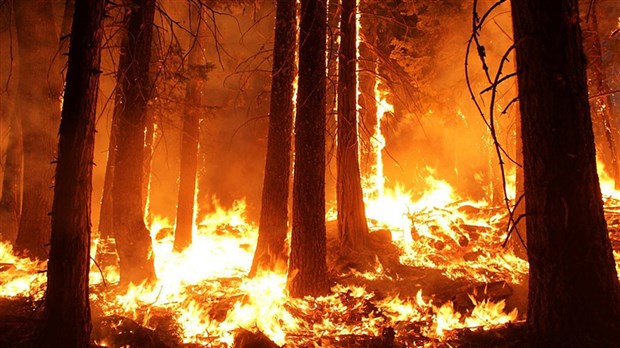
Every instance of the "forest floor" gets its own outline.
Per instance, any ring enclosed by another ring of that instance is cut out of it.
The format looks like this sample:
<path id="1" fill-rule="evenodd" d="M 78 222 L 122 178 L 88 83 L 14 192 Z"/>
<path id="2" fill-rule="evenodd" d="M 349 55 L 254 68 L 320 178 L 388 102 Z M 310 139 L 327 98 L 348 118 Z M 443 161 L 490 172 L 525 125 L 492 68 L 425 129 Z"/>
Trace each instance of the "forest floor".
<path id="1" fill-rule="evenodd" d="M 337 328 L 319 336 L 308 330 L 287 332 L 284 345 L 277 345 L 256 328 L 236 328 L 232 348 L 315 347 L 375 347 L 379 348 L 422 347 L 522 347 L 525 333 L 524 321 L 527 310 L 527 279 L 516 277 L 512 273 L 493 274 L 493 269 L 481 271 L 485 280 L 477 280 L 471 277 L 447 276 L 447 270 L 403 263 L 403 251 L 391 242 L 390 231 L 378 230 L 371 234 L 373 249 L 367 252 L 344 252 L 338 246 L 334 223 L 328 225 L 328 265 L 333 283 L 337 289 L 332 297 L 345 309 L 337 312 L 334 307 L 320 301 L 313 302 L 311 311 L 285 305 L 289 312 L 311 328 L 315 323 L 327 320 L 336 327 L 354 328 L 370 319 L 378 319 L 375 334 L 347 330 L 340 333 Z M 97 347 L 94 342 L 105 342 L 107 347 L 167 348 L 180 347 L 187 348 L 228 346 L 221 343 L 184 343 L 176 317 L 175 307 L 148 307 L 148 325 L 143 325 L 145 317 L 136 318 L 129 315 L 105 315 L 100 303 L 91 300 L 93 320 L 92 346 Z M 439 315 L 431 311 L 414 320 L 408 320 L 405 315 L 401 320 L 389 319 L 381 302 L 391 298 L 415 299 L 423 290 L 425 300 L 432 299 L 434 311 L 446 303 L 452 303 L 455 315 L 470 315 L 475 306 L 486 301 L 495 303 L 505 301 L 505 313 L 517 308 L 519 314 L 517 320 L 489 330 L 474 328 L 459 328 L 448 331 L 440 338 L 429 334 L 430 319 Z M 41 319 L 43 301 L 29 296 L 18 296 L 10 298 L 0 298 L 0 347 L 30 347 Z M 212 304 L 207 315 L 222 322 L 231 310 L 246 296 L 233 291 L 221 293 L 221 297 L 206 299 L 199 286 L 185 289 L 198 301 L 208 301 Z M 620 203 L 607 201 L 606 214 L 612 242 L 615 251 L 620 250 Z M 472 265 L 485 262 L 471 257 L 475 243 L 462 243 L 452 241 L 454 247 L 459 250 L 459 259 L 473 258 Z M 217 279 L 217 283 L 228 289 L 239 288 L 245 279 L 239 277 Z M 422 240 L 422 244 L 432 244 L 429 250 L 436 250 L 436 254 L 429 258 L 445 257 L 446 246 Z M 103 287 L 99 285 L 91 288 L 91 293 L 98 295 L 115 291 L 113 286 Z M 468 239 L 474 240 L 471 226 L 460 226 L 458 231 L 464 231 Z M 357 288 L 365 288 L 363 296 L 354 293 Z M 8 266 L 0 266 L 0 278 Z M 442 261 L 452 262 L 449 258 Z"/>

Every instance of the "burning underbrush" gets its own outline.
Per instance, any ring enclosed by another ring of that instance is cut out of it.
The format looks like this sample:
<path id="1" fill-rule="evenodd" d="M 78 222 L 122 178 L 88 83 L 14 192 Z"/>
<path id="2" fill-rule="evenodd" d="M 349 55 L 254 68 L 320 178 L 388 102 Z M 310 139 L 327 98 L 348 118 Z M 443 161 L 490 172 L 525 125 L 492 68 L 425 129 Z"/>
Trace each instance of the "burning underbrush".
<path id="1" fill-rule="evenodd" d="M 113 249 L 113 240 L 99 241 L 93 245 L 93 258 L 98 248 L 100 261 L 91 268 L 91 308 L 93 316 L 93 342 L 99 346 L 118 347 L 246 347 L 251 342 L 262 342 L 260 347 L 333 347 L 458 346 L 491 328 L 507 327 L 508 333 L 494 329 L 496 335 L 506 341 L 525 317 L 527 264 L 502 246 L 506 237 L 507 216 L 502 208 L 462 199 L 444 181 L 428 178 L 428 192 L 414 201 L 405 190 L 386 190 L 367 198 L 368 219 L 371 223 L 373 252 L 368 254 L 344 253 L 337 247 L 335 222 L 328 222 L 328 264 L 333 285 L 330 295 L 318 298 L 293 299 L 286 294 L 286 272 L 260 274 L 251 279 L 246 277 L 252 260 L 257 231 L 256 226 L 244 218 L 245 205 L 240 201 L 231 211 L 218 208 L 195 228 L 193 245 L 182 253 L 173 252 L 173 223 L 163 218 L 155 218 L 151 228 L 158 280 L 155 284 L 134 286 L 123 289 L 117 286 L 119 276 L 114 254 L 104 252 Z M 18 346 L 34 327 L 45 288 L 45 265 L 14 256 L 9 246 L 2 244 L 0 250 L 0 313 L 6 318 L 3 332 L 10 332 L 0 342 L 4 346 Z M 620 251 L 620 237 L 617 232 L 620 222 L 620 196 L 603 182 L 608 222 L 615 249 Z"/>

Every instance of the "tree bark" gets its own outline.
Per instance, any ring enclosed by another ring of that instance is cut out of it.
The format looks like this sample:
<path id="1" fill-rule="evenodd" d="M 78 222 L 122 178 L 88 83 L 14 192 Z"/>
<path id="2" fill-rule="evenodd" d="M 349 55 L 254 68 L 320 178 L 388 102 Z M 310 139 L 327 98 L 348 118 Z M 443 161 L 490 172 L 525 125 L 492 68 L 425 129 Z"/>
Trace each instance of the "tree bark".
<path id="1" fill-rule="evenodd" d="M 295 155 L 293 193 L 293 220 L 290 257 L 288 274 L 289 278 L 288 288 L 291 295 L 295 297 L 325 295 L 329 289 L 326 261 L 325 192 L 325 100 L 326 84 L 325 67 L 326 7 L 325 0 L 301 0 L 301 6 L 298 95 L 297 102 L 297 113 L 295 123 Z"/>
<path id="2" fill-rule="evenodd" d="M 123 98 L 117 94 L 115 97 L 115 105 L 113 114 L 108 147 L 108 155 L 106 165 L 100 211 L 100 216 L 98 228 L 100 241 L 104 241 L 113 235 L 113 211 L 112 188 L 116 157 L 116 152 L 119 129 L 119 117 L 118 113 L 122 108 L 124 106 L 118 104 Z M 119 78 L 116 82 L 120 85 L 121 81 Z"/>
<path id="3" fill-rule="evenodd" d="M 272 82 L 267 150 L 264 177 L 258 241 L 250 273 L 252 277 L 258 270 L 273 271 L 279 267 L 286 266 L 287 254 L 285 243 L 288 230 L 288 205 L 291 157 L 291 142 L 293 118 L 293 84 L 296 72 L 295 61 L 297 18 L 297 7 L 295 1 L 283 0 L 278 0 L 276 12 L 276 23 L 273 53 Z"/>
<path id="4" fill-rule="evenodd" d="M 51 229 L 49 214 L 51 210 L 53 194 L 51 189 L 54 172 L 50 162 L 54 159 L 57 142 L 56 135 L 60 118 L 60 103 L 63 83 L 61 75 L 62 60 L 56 56 L 58 48 L 58 34 L 54 29 L 52 6 L 50 0 L 35 0 L 31 1 L 14 1 L 14 7 L 18 41 L 19 75 L 16 110 L 22 121 L 23 143 L 24 154 L 23 197 L 22 213 L 16 241 L 16 250 L 34 258 L 47 259 L 47 245 L 49 241 Z"/>
<path id="5" fill-rule="evenodd" d="M 175 251 L 181 251 L 191 245 L 194 222 L 196 185 L 198 158 L 198 151 L 200 131 L 199 125 L 201 100 L 203 85 L 203 78 L 200 74 L 203 68 L 206 68 L 207 64 L 205 57 L 202 51 L 201 37 L 205 25 L 202 21 L 201 11 L 200 7 L 190 3 L 190 30 L 195 36 L 188 54 L 189 80 L 185 91 L 186 102 L 183 119 L 180 172 L 177 212 L 174 246 Z"/>
<path id="6" fill-rule="evenodd" d="M 342 0 L 341 25 L 340 24 L 341 38 L 339 60 L 338 89 L 338 136 L 337 165 L 338 169 L 337 183 L 338 226 L 340 242 L 343 247 L 361 251 L 367 247 L 369 239 L 360 175 L 358 141 L 357 80 L 357 55 L 356 0 Z"/>
<path id="7" fill-rule="evenodd" d="M 42 332 L 38 346 L 45 347 L 89 347 L 91 324 L 88 287 L 90 236 L 91 221 L 90 216 L 92 185 L 92 172 L 96 116 L 96 106 L 98 91 L 102 30 L 101 26 L 104 13 L 105 2 L 98 0 L 77 1 L 69 56 L 69 63 L 60 130 L 58 161 L 56 171 L 53 203 L 51 245 L 48 266 L 48 278 Z"/>
<path id="8" fill-rule="evenodd" d="M 2 187 L 2 195 L 0 201 L 0 226 L 2 226 L 0 233 L 0 239 L 11 243 L 15 242 L 17 235 L 21 212 L 22 169 L 23 153 L 23 149 L 21 127 L 21 122 L 17 118 L 14 112 L 10 111 L 9 114 L 10 121 L 9 126 L 10 127 L 5 160 Z"/>
<path id="9" fill-rule="evenodd" d="M 516 48 L 523 143 L 525 191 L 527 202 L 527 214 L 528 254 L 530 263 L 528 325 L 533 342 L 538 346 L 585 346 L 592 347 L 615 346 L 620 340 L 620 289 L 603 212 L 601 195 L 596 169 L 594 142 L 588 100 L 585 68 L 577 0 L 513 0 L 512 8 Z"/>
<path id="10" fill-rule="evenodd" d="M 138 283 L 155 278 L 151 237 L 144 220 L 143 191 L 145 152 L 145 137 L 147 104 L 152 89 L 149 74 L 155 5 L 155 0 L 132 0 L 132 9 L 128 23 L 128 33 L 127 46 L 122 48 L 127 53 L 119 63 L 120 92 L 123 100 L 120 104 L 124 105 L 119 114 L 119 133 L 114 176 L 112 188 L 114 232 L 119 256 L 121 284 Z"/>

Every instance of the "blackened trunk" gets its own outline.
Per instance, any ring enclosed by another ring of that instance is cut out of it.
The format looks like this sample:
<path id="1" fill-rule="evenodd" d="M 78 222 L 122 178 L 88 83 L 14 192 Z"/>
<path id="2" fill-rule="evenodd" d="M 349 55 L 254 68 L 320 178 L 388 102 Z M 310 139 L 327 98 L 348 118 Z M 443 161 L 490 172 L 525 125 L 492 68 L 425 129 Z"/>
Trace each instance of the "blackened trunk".
<path id="1" fill-rule="evenodd" d="M 60 130 L 60 138 L 54 190 L 50 255 L 48 265 L 48 278 L 42 332 L 38 346 L 47 347 L 89 347 L 91 326 L 88 285 L 90 237 L 91 228 L 90 215 L 92 184 L 92 172 L 99 74 L 102 31 L 101 27 L 105 2 L 98 0 L 78 1 L 75 13 L 69 56 L 69 63 Z"/>
<path id="2" fill-rule="evenodd" d="M 285 243 L 288 230 L 288 204 L 291 158 L 291 143 L 293 116 L 293 84 L 296 72 L 295 63 L 296 33 L 297 24 L 296 11 L 297 7 L 295 1 L 285 0 L 279 0 L 277 4 L 275 36 L 273 52 L 272 82 L 268 138 L 262 197 L 261 211 L 258 240 L 250 275 L 254 275 L 259 270 L 276 270 L 277 266 L 286 266 L 287 254 Z"/>
<path id="3" fill-rule="evenodd" d="M 610 89 L 606 83 L 605 74 L 602 57 L 601 42 L 598 32 L 598 27 L 596 9 L 596 1 L 581 1 L 586 7 L 581 9 L 584 17 L 581 22 L 583 33 L 584 50 L 587 58 L 587 63 L 586 68 L 588 79 L 588 88 L 591 96 L 598 96 L 593 99 L 590 106 L 591 114 L 595 116 L 594 121 L 595 138 L 600 136 L 599 147 L 599 158 L 605 166 L 605 168 L 615 181 L 616 185 L 620 185 L 620 170 L 618 157 L 617 140 L 617 131 L 611 109 Z M 600 146 L 605 143 L 608 146 Z"/>
<path id="4" fill-rule="evenodd" d="M 301 7 L 299 65 L 299 75 L 297 105 L 297 113 L 295 123 L 295 154 L 293 196 L 293 217 L 288 289 L 292 296 L 297 297 L 308 295 L 317 296 L 326 294 L 329 289 L 326 262 L 325 191 L 325 94 L 326 90 L 325 61 L 326 7 L 325 0 L 301 0 Z"/>
<path id="5" fill-rule="evenodd" d="M 516 152 L 515 161 L 521 165 L 516 166 L 515 191 L 515 200 L 518 204 L 513 211 L 514 222 L 517 222 L 515 229 L 511 235 L 509 243 L 509 248 L 513 251 L 515 255 L 527 261 L 527 252 L 526 248 L 527 242 L 526 206 L 525 195 L 523 165 L 523 146 L 520 115 L 515 121 L 516 142 Z"/>
<path id="6" fill-rule="evenodd" d="M 207 150 L 209 146 L 210 135 L 203 129 L 207 127 L 201 127 L 199 137 L 198 161 L 197 180 L 197 195 L 199 198 L 197 208 L 198 212 L 197 215 L 197 219 L 201 219 L 214 211 L 212 201 L 212 193 L 209 187 L 209 179 L 208 172 L 209 174 L 208 154 Z M 195 221 L 198 223 L 201 221 Z"/>
<path id="7" fill-rule="evenodd" d="M 120 90 L 124 100 L 124 106 L 119 114 L 119 135 L 112 191 L 113 197 L 113 220 L 115 237 L 119 256 L 121 284 L 133 283 L 137 284 L 155 278 L 151 237 L 144 220 L 143 192 L 145 153 L 145 139 L 147 103 L 152 89 L 149 73 L 155 4 L 155 0 L 132 0 L 132 9 L 128 23 L 128 33 L 127 46 L 121 48 L 128 52 L 119 63 L 119 72 L 121 81 Z"/>
<path id="8" fill-rule="evenodd" d="M 75 5 L 75 0 L 65 0 L 65 6 L 60 31 L 60 47 L 59 51 L 63 54 L 67 54 L 69 49 L 71 33 L 70 32 L 72 28 L 72 23 L 74 15 Z"/>
<path id="9" fill-rule="evenodd" d="M 596 169 L 594 142 L 588 100 L 584 58 L 578 16 L 577 0 L 513 0 L 512 8 L 517 56 L 519 90 L 522 125 L 525 188 L 527 203 L 528 254 L 530 263 L 528 325 L 533 339 L 538 346 L 586 346 L 591 347 L 614 346 L 620 341 L 620 289 L 604 217 L 600 190 Z"/>
<path id="10" fill-rule="evenodd" d="M 150 225 L 152 221 L 152 217 L 150 211 L 150 190 L 152 167 L 152 163 L 154 148 L 154 143 L 156 134 L 155 129 L 155 119 L 153 114 L 147 110 L 145 124 L 146 129 L 144 139 L 144 161 L 142 170 L 143 174 L 142 203 L 142 208 L 147 225 Z"/>
<path id="11" fill-rule="evenodd" d="M 117 250 L 114 235 L 114 227 L 113 190 L 113 186 L 115 169 L 118 143 L 120 119 L 126 103 L 121 86 L 124 82 L 125 75 L 121 73 L 121 67 L 119 63 L 116 79 L 117 88 L 115 89 L 114 104 L 108 147 L 108 151 L 100 209 L 98 229 L 98 240 L 96 256 L 96 260 L 100 266 L 114 265 L 118 266 Z M 127 55 L 127 50 L 121 49 L 119 60 L 125 62 L 128 60 Z M 121 47 L 127 47 L 127 32 L 123 30 Z M 124 19 L 126 28 L 126 23 L 129 19 L 130 15 L 126 15 Z"/>
<path id="12" fill-rule="evenodd" d="M 338 171 L 337 182 L 338 226 L 340 242 L 343 247 L 358 250 L 366 248 L 369 241 L 367 224 L 360 175 L 358 147 L 357 79 L 357 55 L 356 0 L 343 0 L 340 25 L 341 35 L 339 62 L 338 89 L 338 142 L 337 163 Z"/>
<path id="13" fill-rule="evenodd" d="M 203 84 L 203 78 L 200 74 L 202 68 L 206 67 L 206 61 L 202 52 L 201 39 L 202 29 L 206 24 L 201 22 L 200 7 L 190 3 L 190 8 L 192 32 L 195 37 L 189 52 L 188 63 L 190 77 L 186 89 L 186 102 L 183 117 L 179 187 L 176 225 L 175 229 L 174 250 L 181 251 L 191 245 L 194 220 L 194 212 L 199 139 L 200 134 L 199 127 L 200 109 Z"/>
<path id="14" fill-rule="evenodd" d="M 18 42 L 19 76 L 16 111 L 22 122 L 24 158 L 23 193 L 22 213 L 16 241 L 16 250 L 34 258 L 47 259 L 47 246 L 49 242 L 51 227 L 49 214 L 52 206 L 53 193 L 52 189 L 54 172 L 51 163 L 55 158 L 57 143 L 56 135 L 60 118 L 60 100 L 62 91 L 61 60 L 57 55 L 59 37 L 54 28 L 52 5 L 50 0 L 36 0 L 34 1 L 14 1 L 14 8 Z"/>
<path id="15" fill-rule="evenodd" d="M 119 129 L 118 130 L 119 117 L 118 113 L 124 106 L 117 104 L 122 100 L 122 96 L 116 95 L 114 111 L 113 115 L 108 147 L 108 155 L 106 165 L 101 203 L 99 225 L 98 224 L 99 237 L 101 241 L 105 240 L 113 235 L 113 210 L 112 189 L 116 157 L 116 152 Z M 117 83 L 121 84 L 121 81 L 117 79 Z"/>
<path id="16" fill-rule="evenodd" d="M 22 145 L 21 122 L 17 119 L 15 114 L 11 111 L 10 116 L 10 123 L 9 136 L 7 144 L 6 157 L 4 168 L 2 187 L 2 195 L 0 201 L 0 225 L 2 228 L 0 231 L 0 239 L 12 243 L 16 240 L 21 212 L 22 167 L 23 149 Z"/>

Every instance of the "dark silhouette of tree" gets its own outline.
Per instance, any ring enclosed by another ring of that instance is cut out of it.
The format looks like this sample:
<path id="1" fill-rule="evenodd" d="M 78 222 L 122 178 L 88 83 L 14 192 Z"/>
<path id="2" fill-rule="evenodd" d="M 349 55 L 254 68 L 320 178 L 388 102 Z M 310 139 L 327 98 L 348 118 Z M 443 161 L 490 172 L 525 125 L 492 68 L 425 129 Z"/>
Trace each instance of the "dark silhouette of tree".
<path id="1" fill-rule="evenodd" d="M 0 239 L 14 243 L 16 238 L 21 214 L 22 165 L 23 151 L 22 145 L 21 122 L 12 111 L 9 116 L 9 134 L 7 146 L 2 185 L 2 195 L 0 201 L 0 225 L 2 228 L 0 231 Z"/>
<path id="2" fill-rule="evenodd" d="M 60 118 L 60 103 L 63 83 L 61 73 L 61 55 L 57 55 L 59 38 L 55 26 L 51 0 L 37 0 L 35 1 L 17 1 L 13 2 L 18 45 L 19 69 L 19 78 L 17 90 L 16 112 L 22 123 L 24 159 L 23 166 L 23 197 L 22 210 L 16 243 L 16 249 L 34 258 L 47 259 L 47 246 L 50 236 L 50 213 L 52 204 L 53 166 L 49 163 L 54 160 L 57 141 L 56 136 Z"/>
<path id="3" fill-rule="evenodd" d="M 59 134 L 58 159 L 56 170 L 52 216 L 52 226 L 50 255 L 48 265 L 48 278 L 42 332 L 38 346 L 43 347 L 88 347 L 91 328 L 88 285 L 90 237 L 91 227 L 90 214 L 92 186 L 92 171 L 95 133 L 96 109 L 100 71 L 100 59 L 102 32 L 101 26 L 104 13 L 105 2 L 98 0 L 84 0 L 76 4 L 69 55 L 69 62 L 63 108 Z"/>
<path id="4" fill-rule="evenodd" d="M 326 294 L 329 289 L 326 261 L 325 192 L 325 105 L 326 83 L 325 47 L 326 43 L 326 4 L 324 0 L 301 0 L 301 19 L 299 27 L 299 72 L 297 106 L 295 125 L 295 155 L 293 193 L 293 210 L 291 248 L 289 264 L 289 291 L 292 296 L 299 297 L 307 295 L 316 296 Z"/>
<path id="5" fill-rule="evenodd" d="M 98 229 L 99 234 L 98 255 L 99 258 L 99 251 L 108 247 L 110 237 L 113 237 L 113 196 L 112 191 L 116 161 L 119 131 L 120 116 L 124 107 L 123 103 L 125 102 L 122 90 L 120 87 L 123 83 L 124 76 L 121 72 L 120 62 L 128 62 L 127 54 L 127 50 L 121 49 L 120 51 L 118 71 L 116 77 L 117 88 L 115 90 L 114 103 L 108 147 L 108 154 L 106 164 L 101 202 Z M 121 47 L 127 47 L 127 33 L 123 30 L 122 34 Z M 130 15 L 125 15 L 124 22 L 125 27 Z"/>
<path id="6" fill-rule="evenodd" d="M 145 154 L 146 119 L 147 105 L 152 89 L 149 73 L 155 4 L 155 0 L 131 0 L 132 9 L 128 21 L 126 46 L 121 47 L 127 53 L 121 56 L 119 63 L 119 96 L 123 100 L 117 104 L 122 106 L 119 115 L 119 129 L 115 167 L 112 188 L 113 212 L 113 224 L 119 259 L 121 284 L 138 283 L 155 278 L 151 238 L 144 220 L 143 189 Z"/>
<path id="7" fill-rule="evenodd" d="M 0 201 L 0 240 L 13 244 L 16 238 L 21 208 L 21 170 L 23 157 L 21 139 L 21 121 L 17 116 L 14 109 L 14 79 L 13 74 L 14 56 L 9 52 L 14 45 L 12 4 L 5 2 L 0 4 L 0 45 L 6 53 L 0 63 L 0 127 L 2 140 L 6 140 L 6 147 L 0 146 L 0 155 L 4 159 L 3 168 L 2 191 Z"/>
<path id="8" fill-rule="evenodd" d="M 100 211 L 100 216 L 98 228 L 100 242 L 106 243 L 105 240 L 113 235 L 113 212 L 112 189 L 116 157 L 116 153 L 118 134 L 118 126 L 119 118 L 118 113 L 124 107 L 118 104 L 123 98 L 117 94 L 115 97 L 115 102 L 108 147 L 108 155 L 106 165 Z M 119 79 L 116 83 L 120 83 Z"/>
<path id="9" fill-rule="evenodd" d="M 293 117 L 293 84 L 296 71 L 295 62 L 296 34 L 297 23 L 296 14 L 296 2 L 287 0 L 278 0 L 276 7 L 276 22 L 273 55 L 272 80 L 269 124 L 267 150 L 265 167 L 258 241 L 251 269 L 250 275 L 254 275 L 258 270 L 275 270 L 277 266 L 285 266 L 287 255 L 285 241 L 288 230 L 288 204 L 291 158 L 291 140 Z"/>
<path id="10" fill-rule="evenodd" d="M 606 81 L 600 37 L 598 32 L 597 3 L 595 0 L 590 0 L 586 1 L 580 1 L 580 11 L 582 15 L 581 25 L 583 33 L 583 39 L 584 51 L 586 55 L 586 68 L 588 79 L 588 88 L 591 96 L 600 96 L 595 98 L 591 102 L 591 114 L 595 117 L 593 122 L 595 134 L 595 138 L 600 137 L 599 145 L 606 143 L 606 146 L 599 146 L 598 157 L 605 165 L 606 169 L 615 181 L 617 185 L 620 185 L 620 166 L 618 158 L 617 137 L 618 132 L 612 112 L 612 107 L 610 89 Z"/>
<path id="11" fill-rule="evenodd" d="M 338 137 L 337 166 L 338 170 L 337 183 L 338 226 L 340 241 L 343 247 L 359 250 L 364 249 L 369 241 L 368 228 L 366 220 L 360 174 L 358 151 L 357 75 L 357 55 L 356 0 L 343 0 L 340 25 L 341 35 L 339 62 L 338 87 Z"/>
<path id="12" fill-rule="evenodd" d="M 196 187 L 196 180 L 198 161 L 198 154 L 200 130 L 200 112 L 203 83 L 206 78 L 207 69 L 211 67 L 207 64 L 200 38 L 204 35 L 204 28 L 206 24 L 202 21 L 201 8 L 196 4 L 190 2 L 190 29 L 194 36 L 188 55 L 188 66 L 189 80 L 186 87 L 185 97 L 186 97 L 183 116 L 180 173 L 176 225 L 175 229 L 174 250 L 181 251 L 191 245 L 194 220 L 194 211 Z"/>
<path id="13" fill-rule="evenodd" d="M 531 337 L 537 346 L 557 347 L 562 346 L 610 347 L 620 342 L 620 289 L 603 212 L 601 195 L 596 169 L 594 142 L 588 100 L 585 67 L 577 0 L 513 0 L 512 8 L 517 61 L 523 144 L 525 190 L 527 202 L 527 239 L 530 268 L 528 321 Z"/>

